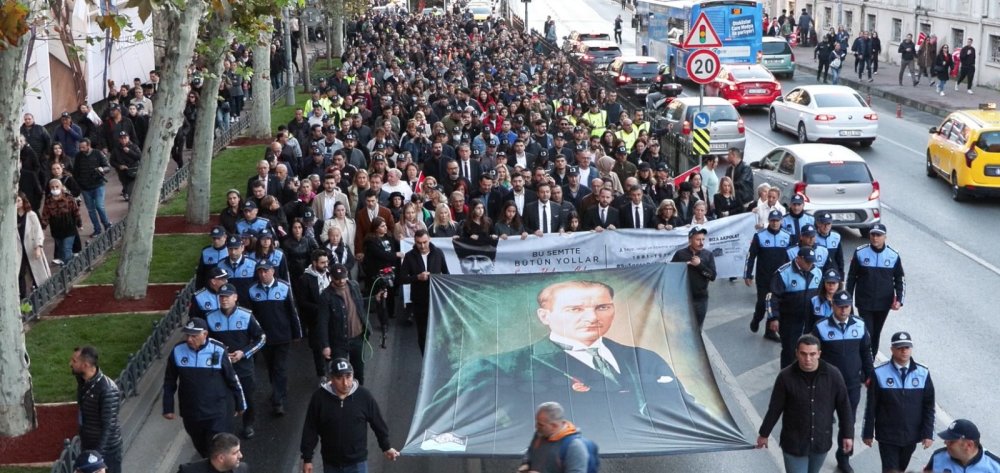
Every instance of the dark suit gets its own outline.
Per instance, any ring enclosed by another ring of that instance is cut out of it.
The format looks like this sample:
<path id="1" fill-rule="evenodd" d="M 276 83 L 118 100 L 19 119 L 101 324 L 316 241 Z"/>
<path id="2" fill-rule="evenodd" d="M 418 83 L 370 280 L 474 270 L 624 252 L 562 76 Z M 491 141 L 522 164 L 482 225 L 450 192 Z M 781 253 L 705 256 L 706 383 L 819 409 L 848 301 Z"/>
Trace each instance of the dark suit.
<path id="1" fill-rule="evenodd" d="M 303 326 L 307 333 L 309 345 L 313 352 L 314 364 L 317 376 L 322 376 L 326 374 L 326 364 L 321 352 L 322 348 L 319 343 L 320 338 L 317 329 L 317 320 L 316 316 L 321 298 L 321 292 L 319 286 L 319 278 L 310 270 L 300 276 L 293 286 L 295 298 Z"/>
<path id="2" fill-rule="evenodd" d="M 459 175 L 467 179 L 471 184 L 477 184 L 479 178 L 482 173 L 482 167 L 480 162 L 475 159 L 470 158 L 468 162 L 468 175 L 463 175 L 463 166 L 466 164 L 460 159 L 455 160 L 459 166 Z"/>
<path id="3" fill-rule="evenodd" d="M 283 188 L 277 178 L 272 174 L 268 174 L 267 180 L 265 184 L 266 186 L 266 191 L 267 195 L 271 195 L 277 198 L 280 197 Z M 247 190 L 245 196 L 253 196 L 252 185 L 261 179 L 256 175 L 249 178 L 247 182 Z"/>
<path id="4" fill-rule="evenodd" d="M 431 243 L 426 266 L 420 253 L 416 248 L 412 249 L 405 254 L 400 268 L 399 284 L 411 284 L 411 298 L 417 330 L 419 347 L 422 355 L 424 352 L 428 320 L 428 313 L 430 300 L 429 289 L 429 281 L 421 281 L 417 279 L 418 275 L 425 271 L 435 274 L 450 274 L 448 269 L 443 252 Z"/>
<path id="5" fill-rule="evenodd" d="M 523 218 L 525 230 L 529 233 L 533 233 L 544 228 L 540 219 L 540 201 L 536 201 L 530 203 L 526 203 L 524 207 Z M 549 221 L 548 228 L 548 233 L 558 233 L 564 226 L 564 218 L 561 205 L 550 200 L 548 205 L 547 216 Z"/>
<path id="6" fill-rule="evenodd" d="M 496 218 L 502 203 L 506 200 L 503 192 L 499 188 L 494 188 L 484 194 L 478 187 L 469 194 L 469 200 L 476 199 L 482 201 L 485 194 L 486 200 L 485 204 L 486 208 L 486 215 L 491 219 L 495 220 Z"/>
<path id="7" fill-rule="evenodd" d="M 654 208 L 645 202 L 642 203 L 642 224 L 640 227 L 635 221 L 633 203 L 629 200 L 619 208 L 621 225 L 620 228 L 655 228 L 654 216 L 655 212 Z"/>
<path id="8" fill-rule="evenodd" d="M 620 225 L 620 214 L 618 210 L 610 206 L 606 209 L 606 215 L 604 223 L 600 220 L 599 206 L 593 206 L 586 210 L 581 223 L 582 227 L 586 230 L 592 230 L 597 227 L 607 228 L 612 225 L 618 228 Z"/>

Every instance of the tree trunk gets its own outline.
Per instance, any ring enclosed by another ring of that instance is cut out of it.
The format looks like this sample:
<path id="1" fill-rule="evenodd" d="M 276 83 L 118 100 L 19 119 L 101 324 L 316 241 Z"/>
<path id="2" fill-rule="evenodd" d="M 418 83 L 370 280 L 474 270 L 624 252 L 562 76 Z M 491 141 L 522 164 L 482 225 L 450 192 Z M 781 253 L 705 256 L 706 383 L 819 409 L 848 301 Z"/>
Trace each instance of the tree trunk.
<path id="1" fill-rule="evenodd" d="M 308 42 L 309 44 L 306 24 L 303 17 L 303 13 L 304 9 L 298 8 L 297 13 L 302 31 L 300 38 L 299 51 L 300 49 L 302 60 L 302 70 L 304 89 L 305 93 L 311 93 L 312 90 L 309 57 L 310 56 L 306 48 Z"/>
<path id="2" fill-rule="evenodd" d="M 194 146 L 193 155 L 190 163 L 191 169 L 188 185 L 186 219 L 188 223 L 199 225 L 207 224 L 210 218 L 211 170 L 215 137 L 215 124 L 218 102 L 216 98 L 223 69 L 224 52 L 232 38 L 231 27 L 231 19 L 218 16 L 217 21 L 206 21 L 206 38 L 213 38 L 207 43 L 211 51 L 205 53 L 207 74 L 203 74 L 203 94 L 200 99 L 194 132 Z"/>
<path id="3" fill-rule="evenodd" d="M 18 270 L 6 271 L 7 276 L 0 278 L 0 437 L 22 435 L 35 428 L 36 422 L 26 348 L 21 317 L 17 280 Z M 12 191 L 17 184 L 19 164 L 19 151 L 18 142 L 20 113 L 24 96 L 24 81 L 22 76 L 25 65 L 23 56 L 29 35 L 23 35 L 16 45 L 12 44 L 0 52 L 0 83 L 12 88 L 0 95 L 0 158 L 5 164 L 0 164 L 0 183 L 10 183 L 11 187 L 0 193 L 0 250 L 0 267 L 16 269 L 15 256 L 21 251 L 17 234 L 17 218 L 14 203 L 15 195 Z"/>
<path id="4" fill-rule="evenodd" d="M 169 1 L 158 8 L 162 19 L 169 22 L 169 35 L 161 75 L 161 89 L 168 92 L 155 95 L 154 107 L 157 112 L 152 119 L 145 144 L 137 178 L 134 184 L 126 225 L 121 258 L 117 270 L 115 299 L 141 299 L 146 295 L 152 251 L 154 226 L 161 188 L 169 160 L 170 151 L 182 119 L 182 113 L 187 92 L 184 87 L 188 69 L 196 46 L 199 22 L 207 7 L 203 0 L 187 0 L 184 11 L 180 11 Z"/>
<path id="5" fill-rule="evenodd" d="M 172 37 L 169 30 L 171 25 L 167 17 L 162 14 L 160 9 L 154 9 L 150 17 L 153 34 L 152 34 L 154 50 L 154 69 L 159 70 L 164 67 L 164 60 L 167 53 L 167 46 L 171 37 Z"/>
<path id="6" fill-rule="evenodd" d="M 333 53 L 332 30 L 332 21 L 328 12 L 324 22 L 324 32 L 326 53 L 327 63 L 327 67 L 332 69 L 333 65 Z"/>
<path id="7" fill-rule="evenodd" d="M 270 32 L 262 32 L 253 47 L 254 61 L 254 73 L 252 78 L 253 100 L 251 110 L 253 114 L 250 125 L 249 134 L 254 138 L 271 138 L 271 105 L 272 87 L 270 67 Z"/>
<path id="8" fill-rule="evenodd" d="M 333 43 L 333 56 L 339 58 L 343 56 L 344 52 L 344 24 L 343 20 L 344 12 L 344 0 L 333 0 L 334 7 L 331 15 L 333 23 L 333 32 L 331 36 Z"/>

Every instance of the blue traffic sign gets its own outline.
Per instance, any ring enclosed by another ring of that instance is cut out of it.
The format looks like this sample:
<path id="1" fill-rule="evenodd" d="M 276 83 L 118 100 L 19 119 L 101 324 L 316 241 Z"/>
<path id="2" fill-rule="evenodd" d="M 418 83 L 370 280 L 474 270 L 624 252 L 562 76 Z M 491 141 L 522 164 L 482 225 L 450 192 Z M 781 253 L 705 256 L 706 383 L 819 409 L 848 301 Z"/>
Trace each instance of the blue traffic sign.
<path id="1" fill-rule="evenodd" d="M 710 121 L 710 115 L 706 112 L 699 112 L 694 115 L 693 120 L 693 127 L 696 129 L 701 129 L 708 128 Z"/>

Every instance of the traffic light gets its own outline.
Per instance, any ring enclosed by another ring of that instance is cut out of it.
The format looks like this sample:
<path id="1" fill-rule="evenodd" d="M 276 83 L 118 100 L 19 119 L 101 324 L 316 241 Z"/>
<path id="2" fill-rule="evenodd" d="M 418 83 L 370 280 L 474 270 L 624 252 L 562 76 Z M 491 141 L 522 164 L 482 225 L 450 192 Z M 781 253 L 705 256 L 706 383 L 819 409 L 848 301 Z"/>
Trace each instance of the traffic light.
<path id="1" fill-rule="evenodd" d="M 699 42 L 703 44 L 706 43 L 707 39 L 707 30 L 706 26 L 703 24 L 699 26 Z"/>

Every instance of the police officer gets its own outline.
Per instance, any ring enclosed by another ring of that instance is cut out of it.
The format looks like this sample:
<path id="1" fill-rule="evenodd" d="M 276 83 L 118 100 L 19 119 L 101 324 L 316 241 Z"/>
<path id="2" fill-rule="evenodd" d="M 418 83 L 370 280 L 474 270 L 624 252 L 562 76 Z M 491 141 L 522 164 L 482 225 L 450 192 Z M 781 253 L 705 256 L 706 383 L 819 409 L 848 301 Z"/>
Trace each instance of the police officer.
<path id="1" fill-rule="evenodd" d="M 248 199 L 244 204 L 243 211 L 243 218 L 239 219 L 236 224 L 236 231 L 241 234 L 248 233 L 255 234 L 266 228 L 270 228 L 270 221 L 262 217 L 258 217 L 258 209 L 257 204 L 252 199 Z"/>
<path id="2" fill-rule="evenodd" d="M 1000 458 L 983 448 L 980 442 L 981 435 L 976 425 L 967 419 L 957 419 L 950 424 L 949 428 L 937 434 L 945 441 L 946 447 L 935 451 L 930 460 L 923 471 L 928 473 L 951 472 L 995 472 L 1000 471 Z"/>
<path id="3" fill-rule="evenodd" d="M 896 332 L 891 339 L 891 360 L 875 368 L 874 375 L 869 385 L 862 434 L 862 441 L 870 448 L 874 440 L 878 440 L 883 471 L 905 471 L 918 442 L 926 449 L 931 446 L 935 413 L 935 397 L 934 388 L 928 368 L 912 360 L 912 338 L 908 332 Z"/>
<path id="4" fill-rule="evenodd" d="M 830 263 L 828 250 L 825 247 L 816 245 L 817 232 L 815 226 L 811 224 L 805 224 L 799 229 L 800 231 L 798 246 L 787 249 L 788 260 L 790 261 L 794 259 L 799 249 L 803 247 L 813 249 L 816 254 L 816 265 L 823 272 L 832 267 Z"/>
<path id="5" fill-rule="evenodd" d="M 870 229 L 869 244 L 858 247 L 853 255 L 847 277 L 847 291 L 853 294 L 860 314 L 868 326 L 872 339 L 873 356 L 877 353 L 881 332 L 890 310 L 899 310 L 903 304 L 905 293 L 904 272 L 899 254 L 886 244 L 886 226 L 878 222 Z"/>
<path id="6" fill-rule="evenodd" d="M 234 285 L 237 289 L 238 294 L 241 300 L 248 300 L 248 295 L 249 287 L 253 284 L 255 276 L 256 261 L 244 255 L 244 246 L 243 239 L 235 235 L 230 235 L 227 239 L 227 247 L 228 257 L 219 262 L 218 267 L 228 273 L 228 282 Z"/>
<path id="7" fill-rule="evenodd" d="M 830 212 L 823 211 L 815 216 L 817 234 L 816 237 L 816 245 L 824 247 L 828 250 L 829 260 L 833 268 L 835 268 L 842 276 L 845 270 L 844 265 L 843 249 L 841 243 L 841 234 L 832 230 L 832 224 L 833 220 Z"/>
<path id="8" fill-rule="evenodd" d="M 242 413 L 246 407 L 243 391 L 223 344 L 208 337 L 207 322 L 197 318 L 190 321 L 181 329 L 187 340 L 176 344 L 168 358 L 164 379 L 162 406 L 163 417 L 169 420 L 175 419 L 174 396 L 177 392 L 184 427 L 199 454 L 205 458 L 209 452 L 209 443 L 214 434 L 230 431 L 231 405 L 227 400 L 231 396 L 235 403 L 236 415 Z"/>
<path id="9" fill-rule="evenodd" d="M 204 288 L 210 276 L 211 270 L 216 267 L 219 262 L 228 256 L 226 245 L 226 239 L 227 235 L 225 229 L 220 226 L 216 226 L 211 230 L 210 235 L 212 240 L 211 244 L 203 248 L 199 261 L 196 274 L 196 289 Z"/>
<path id="10" fill-rule="evenodd" d="M 813 324 L 832 316 L 835 309 L 835 304 L 833 298 L 841 289 L 842 275 L 835 269 L 828 269 L 823 272 L 823 276 L 818 294 L 812 298 L 813 320 Z"/>
<path id="11" fill-rule="evenodd" d="M 362 385 L 364 378 L 364 361 L 362 353 L 365 338 L 370 331 L 365 314 L 368 312 L 357 283 L 348 279 L 348 271 L 344 265 L 336 264 L 331 267 L 331 283 L 321 294 L 317 318 L 317 330 L 322 354 L 326 359 L 341 358 L 349 359 L 354 367 L 356 380 Z"/>
<path id="12" fill-rule="evenodd" d="M 271 401 L 274 416 L 282 416 L 286 413 L 284 405 L 287 394 L 287 364 L 291 342 L 302 337 L 302 329 L 289 284 L 276 278 L 274 267 L 269 260 L 257 261 L 256 270 L 257 281 L 249 288 L 249 300 L 248 305 L 266 334 L 267 342 L 262 351 L 267 365 L 269 378 L 272 389 Z"/>
<path id="13" fill-rule="evenodd" d="M 598 137 L 602 136 L 607 127 L 608 122 L 607 118 L 608 116 L 607 111 L 600 109 L 597 101 L 592 98 L 589 102 L 589 110 L 581 116 L 591 125 L 591 136 Z"/>
<path id="14" fill-rule="evenodd" d="M 771 281 L 771 291 L 766 300 L 768 324 L 768 329 L 779 333 L 782 344 L 780 359 L 781 368 L 786 367 L 795 361 L 796 344 L 800 336 L 811 328 L 807 325 L 812 319 L 811 299 L 817 292 L 822 276 L 820 270 L 815 265 L 815 252 L 808 248 L 800 248 L 795 260 L 780 266 Z"/>
<path id="15" fill-rule="evenodd" d="M 255 416 L 254 401 L 255 381 L 253 356 L 265 346 L 266 336 L 258 323 L 249 310 L 237 306 L 237 290 L 232 284 L 225 284 L 219 290 L 218 297 L 219 307 L 206 315 L 209 337 L 220 342 L 226 347 L 228 356 L 238 377 L 245 396 L 246 406 L 243 417 L 243 437 L 249 439 L 255 436 L 254 426 Z"/>
<path id="16" fill-rule="evenodd" d="M 821 341 L 821 359 L 840 369 L 846 385 L 853 415 L 856 416 L 861 386 L 871 375 L 874 369 L 869 337 L 863 319 L 851 316 L 852 300 L 847 291 L 838 291 L 833 298 L 834 310 L 832 316 L 818 321 L 811 332 Z M 848 473 L 854 471 L 849 462 L 849 453 L 845 453 L 841 448 L 836 451 L 837 464 L 841 472 Z"/>
<path id="17" fill-rule="evenodd" d="M 749 287 L 754 279 L 754 271 L 756 276 L 757 299 L 750 327 L 751 332 L 756 333 L 765 314 L 765 302 L 771 286 L 771 281 L 779 267 L 788 262 L 789 258 L 786 251 L 791 241 L 791 236 L 781 228 L 782 212 L 775 210 L 768 215 L 768 226 L 756 233 L 752 240 L 745 265 L 744 274 L 745 284 Z M 765 330 L 764 338 L 781 342 L 777 334 L 769 330 Z"/>
<path id="18" fill-rule="evenodd" d="M 791 235 L 791 246 L 798 246 L 798 241 L 801 227 L 807 224 L 815 225 L 815 218 L 804 211 L 804 196 L 800 194 L 795 194 L 790 198 L 789 211 L 782 219 L 782 228 Z"/>
<path id="19" fill-rule="evenodd" d="M 220 267 L 213 267 L 209 273 L 209 277 L 207 280 L 207 285 L 193 294 L 189 310 L 189 318 L 205 318 L 207 313 L 218 309 L 219 305 L 219 289 L 228 282 L 229 273 L 224 269 Z"/>

